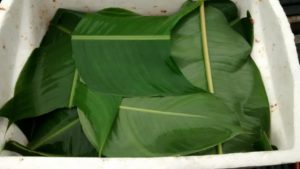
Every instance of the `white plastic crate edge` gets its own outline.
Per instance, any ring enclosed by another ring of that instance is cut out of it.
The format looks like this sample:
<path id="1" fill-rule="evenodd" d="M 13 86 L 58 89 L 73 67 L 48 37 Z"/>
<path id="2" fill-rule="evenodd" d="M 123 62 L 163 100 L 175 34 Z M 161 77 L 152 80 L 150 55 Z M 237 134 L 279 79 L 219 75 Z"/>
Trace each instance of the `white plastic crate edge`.
<path id="1" fill-rule="evenodd" d="M 291 103 L 287 105 L 290 106 L 293 112 L 292 116 L 294 120 L 290 122 L 290 134 L 283 130 L 277 133 L 276 130 L 272 134 L 272 140 L 283 147 L 281 151 L 265 152 L 239 153 L 233 154 L 217 155 L 194 157 L 177 157 L 155 158 L 107 158 L 103 159 L 97 158 L 50 158 L 28 157 L 0 157 L 0 168 L 17 169 L 41 169 L 48 168 L 63 169 L 70 168 L 79 169 L 84 168 L 119 169 L 134 168 L 138 169 L 167 168 L 178 169 L 187 168 L 191 169 L 202 168 L 226 168 L 269 165 L 300 161 L 300 107 L 297 103 L 300 99 L 300 71 L 297 58 L 296 49 L 294 46 L 293 38 L 288 22 L 280 5 L 277 0 L 234 0 L 243 12 L 249 9 L 253 16 L 256 24 L 255 33 L 255 38 L 259 37 L 262 39 L 256 39 L 256 41 L 252 56 L 262 72 L 263 78 L 266 85 L 271 104 L 280 100 L 280 92 L 277 96 L 274 86 L 272 74 L 269 69 L 274 66 L 278 65 L 270 65 L 270 60 L 265 58 L 272 51 L 269 46 L 271 43 L 270 39 L 276 41 L 281 38 L 280 43 L 273 47 L 277 53 L 285 54 L 281 57 L 288 63 L 288 67 L 285 67 L 293 80 L 291 84 L 284 84 L 287 82 L 283 77 L 281 85 L 293 86 L 293 88 L 286 88 L 293 94 L 289 95 Z M 171 4 L 166 1 L 161 1 L 151 0 L 143 2 L 135 0 L 116 0 L 112 1 L 106 0 L 98 1 L 100 4 L 89 6 L 85 5 L 79 0 L 56 0 L 59 4 L 59 6 L 87 10 L 102 8 L 112 5 L 128 8 L 146 14 L 156 14 L 160 12 L 147 8 L 147 5 L 155 4 L 159 3 L 158 7 L 164 8 L 171 12 L 176 10 L 184 0 L 175 0 Z M 41 29 L 35 41 L 30 44 L 25 42 L 27 38 L 19 39 L 23 49 L 17 51 L 16 56 L 17 63 L 14 64 L 12 74 L 7 75 L 0 70 L 0 79 L 10 75 L 11 80 L 9 88 L 5 88 L 7 93 L 2 94 L 1 88 L 3 85 L 0 80 L 0 93 L 2 97 L 0 100 L 0 105 L 11 96 L 14 84 L 19 73 L 27 58 L 23 55 L 29 55 L 33 48 L 37 46 L 42 36 L 46 29 L 46 23 L 41 23 Z M 16 1 L 10 0 L 4 0 L 2 5 L 5 9 L 5 11 L 0 10 L 0 60 L 5 54 L 1 55 L 2 37 L 1 30 L 7 18 L 13 18 L 11 14 L 20 15 L 19 11 L 12 11 L 8 14 Z M 43 2 L 39 0 L 33 1 L 18 1 L 19 7 L 26 11 L 26 7 L 33 5 L 48 5 L 53 2 Z M 272 124 L 272 129 L 279 129 L 285 127 L 280 124 L 280 117 L 273 116 L 284 109 L 277 108 L 273 110 L 272 119 L 276 122 Z M 270 19 L 275 24 L 274 31 L 272 31 L 273 37 L 270 37 L 263 26 L 269 26 L 265 29 L 270 29 Z M 278 139 L 278 133 L 292 138 Z M 47 17 L 51 18 L 54 12 L 57 7 L 52 7 L 54 8 Z M 90 5 L 92 0 L 88 0 L 84 2 Z M 28 29 L 23 28 L 24 33 L 28 33 Z M 5 64 L 0 62 L 0 69 Z M 288 139 L 292 139 L 291 143 L 287 144 Z M 261 12 L 266 11 L 266 13 Z"/>

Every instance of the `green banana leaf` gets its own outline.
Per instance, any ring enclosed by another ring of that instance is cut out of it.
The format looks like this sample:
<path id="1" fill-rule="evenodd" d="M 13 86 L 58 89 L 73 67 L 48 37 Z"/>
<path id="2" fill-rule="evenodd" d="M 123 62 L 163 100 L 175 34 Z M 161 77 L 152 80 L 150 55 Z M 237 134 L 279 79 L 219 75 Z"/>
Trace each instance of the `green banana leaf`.
<path id="1" fill-rule="evenodd" d="M 233 29 L 234 29 L 244 37 L 252 47 L 253 45 L 254 35 L 253 20 L 249 11 L 247 13 L 247 17 L 243 18 L 240 19 L 236 21 L 231 23 Z"/>
<path id="2" fill-rule="evenodd" d="M 252 91 L 248 99 L 244 105 L 243 110 L 247 120 L 242 123 L 247 124 L 248 128 L 252 128 L 252 134 L 240 135 L 227 142 L 223 145 L 223 149 L 225 153 L 239 152 L 260 151 L 267 150 L 272 150 L 271 145 L 268 138 L 270 131 L 270 116 L 269 105 L 262 80 L 258 69 L 255 64 L 251 58 L 249 58 L 248 64 L 250 68 L 249 71 L 252 71 L 254 75 L 253 76 L 255 83 L 253 84 Z M 248 11 L 247 17 L 241 19 L 233 24 L 232 27 L 239 33 L 247 40 L 249 44 L 253 44 L 253 22 L 249 12 Z M 209 152 L 200 152 L 201 156 L 203 153 L 216 154 L 215 150 L 214 149 Z M 245 86 L 239 86 L 240 88 L 244 88 Z M 249 121 L 251 121 L 250 126 Z"/>
<path id="3" fill-rule="evenodd" d="M 121 157 L 186 155 L 206 151 L 220 143 L 224 143 L 225 152 L 258 150 L 253 147 L 253 143 L 263 149 L 267 147 L 267 139 L 258 131 L 269 132 L 269 120 L 268 103 L 259 72 L 249 56 L 252 47 L 247 41 L 251 40 L 245 26 L 238 21 L 236 25 L 229 10 L 218 10 L 222 6 L 214 5 L 208 6 L 206 10 L 210 53 L 212 58 L 213 74 L 216 91 L 216 97 L 206 93 L 202 89 L 206 90 L 206 78 L 202 60 L 201 36 L 198 9 L 197 3 L 187 3 L 180 13 L 167 17 L 144 17 L 155 23 L 167 23 L 161 26 L 143 24 L 143 17 L 129 11 L 118 9 L 107 9 L 94 14 L 87 15 L 78 26 L 72 38 L 74 56 L 79 72 L 87 86 L 78 80 L 79 76 L 75 69 L 70 42 L 70 34 L 79 21 L 83 14 L 70 11 L 60 11 L 42 42 L 42 47 L 36 50 L 27 63 L 18 81 L 14 98 L 0 111 L 0 116 L 7 116 L 13 121 L 31 117 L 39 116 L 60 108 L 78 106 L 80 119 L 84 132 L 91 143 L 97 150 L 99 155 Z M 49 150 L 43 140 L 43 132 L 34 131 L 30 138 L 36 138 L 30 143 L 31 152 L 58 150 L 54 147 Z M 150 39 L 139 39 L 142 32 L 148 37 L 166 35 L 170 36 L 172 30 L 172 36 L 165 41 Z M 144 98 L 124 98 L 121 105 L 121 96 L 149 96 L 178 95 L 187 94 L 179 96 Z M 106 35 L 101 37 L 105 40 L 93 39 L 94 32 Z M 112 34 L 127 38 L 133 34 L 136 39 L 120 39 Z M 123 58 L 116 58 L 127 52 L 134 55 L 125 55 L 133 59 Z M 143 28 L 133 32 L 130 24 Z M 53 123 L 52 129 L 61 128 L 60 123 Z M 93 23 L 90 19 L 95 17 L 99 22 Z M 84 32 L 84 37 L 78 34 L 78 30 Z M 82 40 L 87 37 L 92 37 L 92 40 Z M 117 55 L 107 55 L 114 51 Z M 152 30 L 155 26 L 161 30 Z M 91 54 L 100 53 L 99 57 Z M 114 45 L 121 47 L 118 51 Z M 144 48 L 136 48 L 139 44 Z M 147 57 L 140 53 L 145 52 Z M 102 45 L 106 47 L 97 48 Z M 241 126 L 249 132 L 244 131 Z M 231 24 L 236 30 L 232 29 Z M 87 59 L 88 54 L 91 58 Z M 104 38 L 113 38 L 108 40 Z"/>
<path id="4" fill-rule="evenodd" d="M 244 132 L 240 127 L 238 120 L 234 112 L 229 109 L 223 102 L 212 95 L 204 92 L 197 94 L 181 96 L 158 97 L 146 98 L 124 98 L 120 106 L 120 99 L 116 96 L 103 95 L 102 93 L 92 91 L 85 85 L 81 83 L 77 85 L 79 91 L 75 98 L 74 103 L 79 104 L 80 114 L 80 119 L 87 136 L 92 143 L 99 151 L 99 155 L 110 157 L 145 157 L 185 155 L 215 146 L 220 143 L 230 139 Z"/>
<path id="5" fill-rule="evenodd" d="M 250 58 L 247 64 L 251 65 L 253 73 L 253 77 L 255 82 L 253 85 L 251 93 L 248 99 L 245 104 L 244 102 L 243 109 L 245 117 L 250 121 L 252 121 L 252 125 L 248 126 L 252 129 L 253 135 L 240 135 L 231 140 L 231 141 L 224 144 L 224 148 L 225 152 L 240 152 L 255 151 L 272 150 L 272 146 L 269 141 L 268 137 L 270 133 L 270 116 L 269 103 L 266 94 L 263 82 L 258 69 L 253 60 Z M 233 25 L 233 28 L 243 36 L 252 46 L 254 37 L 253 33 L 253 22 L 250 14 L 248 11 L 247 17 L 241 19 Z M 254 144 L 248 144 L 252 142 Z M 243 85 L 239 87 L 244 87 Z"/>
<path id="6" fill-rule="evenodd" d="M 100 119 L 98 118 L 94 118 L 95 116 L 90 114 L 92 112 L 87 113 L 82 113 L 83 117 L 81 118 L 85 119 L 83 121 L 90 123 L 93 123 L 93 125 L 89 124 L 90 125 L 83 125 L 85 126 L 89 126 L 88 130 L 90 131 L 88 135 L 90 135 L 90 140 L 93 140 L 94 143 L 94 145 L 97 140 L 97 134 L 95 134 L 96 129 L 102 127 L 97 127 L 93 130 L 92 126 L 96 124 L 97 124 L 96 119 Z M 125 152 L 129 153 L 124 155 L 125 156 L 155 156 L 155 155 L 148 152 L 148 154 L 142 154 L 147 152 L 145 152 L 141 153 L 141 151 L 139 155 L 138 151 L 140 151 L 141 150 L 137 150 L 137 153 L 135 155 L 131 152 L 126 150 Z M 127 16 L 134 16 L 134 14 L 126 11 L 118 11 L 117 9 L 118 14 L 124 17 L 123 14 L 126 15 Z M 110 141 L 106 142 L 102 142 L 104 141 L 98 143 L 101 144 L 96 146 L 99 150 L 100 148 L 100 154 L 103 146 L 102 145 L 106 143 L 106 144 L 110 144 Z M 110 14 L 115 14 L 115 11 L 109 12 L 109 10 L 108 10 L 104 12 L 106 13 L 105 14 L 109 13 Z M 117 147 L 115 151 L 119 153 L 119 155 L 122 151 L 118 148 Z M 91 118 L 85 117 L 83 116 L 87 114 L 93 117 L 93 118 Z M 118 156 L 118 154 L 114 154 L 116 155 L 109 154 L 108 156 Z M 100 126 L 101 124 L 99 121 L 98 124 Z M 243 39 L 242 37 L 239 39 Z M 249 46 L 246 42 L 245 44 L 246 44 Z M 123 137 L 122 140 L 124 140 Z M 120 14 L 121 13 L 122 13 L 122 15 Z M 116 146 L 111 146 L 114 147 Z M 106 15 L 105 17 L 107 17 Z M 244 40 L 243 42 L 245 42 Z M 106 139 L 106 136 L 105 137 Z M 130 143 L 129 144 L 130 146 Z"/>
<path id="7" fill-rule="evenodd" d="M 50 26 L 41 43 L 40 46 L 46 46 L 60 40 L 63 36 L 64 38 L 66 34 L 71 34 L 81 19 L 85 14 L 81 12 L 69 10 L 70 9 L 59 9 L 56 13 L 53 19 L 51 20 L 50 25 Z M 61 31 L 57 31 L 58 28 Z"/>
<path id="8" fill-rule="evenodd" d="M 111 130 L 113 126 L 119 110 L 119 106 L 122 98 L 118 96 L 106 95 L 99 92 L 92 91 L 87 88 L 85 84 L 79 82 L 77 85 L 75 98 L 73 103 L 79 107 L 79 118 L 87 137 L 95 148 L 96 148 L 100 155 L 110 134 Z"/>
<path id="9" fill-rule="evenodd" d="M 212 71 L 218 71 L 218 70 L 231 73 L 238 69 L 244 64 L 251 52 L 251 46 L 247 42 L 240 34 L 233 30 L 222 12 L 214 7 L 208 6 L 206 9 L 206 18 L 208 42 L 212 65 Z M 199 26 L 200 26 L 199 15 L 199 11 L 195 11 L 182 20 L 180 24 L 177 25 L 172 35 L 172 49 L 171 54 L 175 61 L 179 66 L 186 77 L 195 85 L 203 89 L 207 88 L 206 78 L 202 52 L 201 33 Z M 218 84 L 218 81 L 214 83 Z"/>
<path id="10" fill-rule="evenodd" d="M 107 10 L 101 12 L 90 14 L 83 18 L 75 30 L 72 37 L 73 55 L 77 68 L 82 79 L 90 88 L 104 93 L 131 97 L 136 96 L 155 96 L 174 95 L 199 92 L 201 90 L 192 85 L 182 74 L 179 69 L 170 56 L 170 51 L 171 31 L 178 21 L 193 10 L 199 6 L 198 2 L 187 2 L 184 6 L 178 13 L 170 16 L 141 16 L 125 10 L 117 9 Z"/>
<path id="11" fill-rule="evenodd" d="M 254 149 L 262 150 L 266 150 L 270 151 L 273 150 L 273 146 L 271 144 L 269 140 L 269 136 L 263 131 L 261 129 L 259 137 L 261 138 L 256 142 L 254 146 L 256 148 Z"/>
<path id="12" fill-rule="evenodd" d="M 74 83 L 73 83 L 75 75 L 75 66 L 72 57 L 72 50 L 70 33 L 75 27 L 80 20 L 81 14 L 61 9 L 53 20 L 45 37 L 42 42 L 42 46 L 39 48 L 34 50 L 22 71 L 17 82 L 15 90 L 14 98 L 8 101 L 0 111 L 0 116 L 8 117 L 12 121 L 16 121 L 21 119 L 39 116 L 47 113 L 53 111 L 58 108 L 68 107 L 71 103 L 72 99 L 71 95 Z M 71 24 L 68 23 L 72 20 Z"/>
<path id="13" fill-rule="evenodd" d="M 205 1 L 207 5 L 214 7 L 220 10 L 224 14 L 227 19 L 228 22 L 233 22 L 238 19 L 239 21 L 238 11 L 237 7 L 234 2 L 233 2 L 230 0 L 207 0 Z"/>
<path id="14" fill-rule="evenodd" d="M 76 73 L 72 74 L 72 80 L 65 82 L 69 88 L 66 87 L 67 94 L 62 93 L 62 97 L 64 95 L 68 96 L 68 104 L 64 103 L 65 107 L 72 105 L 72 95 L 75 95 L 74 105 L 78 106 L 80 110 L 84 110 L 84 113 L 80 113 L 80 119 L 86 134 L 89 138 L 90 142 L 96 147 L 100 154 L 101 154 L 110 135 L 117 115 L 121 98 L 116 96 L 103 96 L 103 94 L 91 92 L 84 92 L 88 90 L 83 90 L 81 83 L 77 83 Z M 194 152 L 200 149 L 204 149 L 208 146 L 212 146 L 231 138 L 241 132 L 236 118 L 232 116 L 227 117 L 237 121 L 230 124 L 232 125 L 225 128 L 226 133 L 220 134 L 225 129 L 214 128 L 214 127 L 207 129 L 210 131 L 205 131 L 206 128 L 204 128 L 199 125 L 201 129 L 199 133 L 207 132 L 212 135 L 206 140 L 200 138 L 204 137 L 200 134 L 192 140 L 190 140 L 188 147 L 189 147 L 188 151 Z M 31 151 L 44 152 L 55 154 L 62 148 L 60 147 L 57 149 L 55 139 L 52 147 L 46 141 L 53 141 L 47 139 L 51 138 L 53 132 L 63 127 L 58 123 L 51 123 L 52 128 L 50 128 L 52 132 L 45 132 L 44 130 L 49 123 L 45 123 L 45 127 L 41 127 L 41 131 L 26 132 L 29 133 L 33 133 L 32 139 L 29 148 Z M 158 156 L 173 155 L 188 153 L 185 149 L 187 147 L 178 147 L 176 151 L 165 150 L 164 153 L 158 151 L 154 154 L 162 154 Z M 176 126 L 169 126 L 179 131 L 179 134 L 189 135 L 189 132 L 194 133 L 195 129 L 183 131 L 182 132 L 180 124 L 176 129 Z M 38 100 L 24 100 L 23 98 L 24 104 L 27 102 L 32 105 L 39 104 Z M 51 36 L 46 36 L 47 41 L 43 44 L 49 44 L 54 46 L 57 43 L 51 43 Z M 68 34 L 68 31 L 64 31 L 65 27 L 60 26 L 57 30 L 58 32 L 62 31 Z M 21 78 L 24 77 L 21 82 L 25 82 L 28 81 L 28 76 L 21 75 Z M 24 72 L 31 72 L 30 66 L 26 66 Z M 139 150 L 135 150 L 127 153 L 134 155 Z M 107 110 L 106 106 L 110 105 L 109 102 L 113 103 L 111 108 Z M 57 58 L 48 56 L 48 59 L 52 61 Z M 77 86 L 77 90 L 72 93 L 74 86 Z M 61 105 L 55 105 L 55 109 L 60 108 Z M 153 135 L 152 141 L 156 139 L 157 135 Z M 142 156 L 149 156 L 149 154 L 139 154 Z M 44 136 L 43 133 L 47 133 L 51 135 Z M 226 110 L 226 107 L 222 106 L 222 110 Z M 105 10 L 104 12 L 108 12 L 110 10 Z M 54 99 L 61 96 L 55 96 Z M 198 144 L 200 140 L 202 144 Z M 227 119 L 222 116 L 222 119 Z M 168 140 L 166 140 L 165 143 L 166 145 Z M 69 40 L 67 37 L 65 41 Z M 159 102 L 160 98 L 156 101 Z M 70 157 L 73 153 L 69 154 Z M 204 94 L 203 97 L 207 97 Z M 184 101 L 184 98 L 180 99 Z M 196 122 L 194 122 L 196 126 L 197 127 Z M 165 125 L 168 126 L 167 122 Z M 207 99 L 212 101 L 212 99 Z"/>
<path id="15" fill-rule="evenodd" d="M 42 116 L 35 118 L 23 120 L 17 123 L 20 128 L 26 135 L 29 141 L 28 148 L 29 150 L 39 152 L 43 154 L 52 154 L 56 156 L 62 156 L 79 157 L 81 156 L 86 157 L 90 157 L 97 156 L 97 151 L 90 143 L 83 132 L 81 126 L 76 109 L 60 109 Z"/>
<path id="16" fill-rule="evenodd" d="M 215 89 L 215 95 L 223 100 L 231 109 L 237 113 L 243 127 L 253 134 L 239 135 L 232 140 L 236 143 L 229 143 L 224 145 L 224 152 L 254 151 L 253 143 L 257 141 L 259 128 L 263 128 L 266 133 L 269 133 L 270 118 L 269 115 L 269 105 L 262 81 L 258 70 L 252 59 L 248 57 L 250 54 L 253 36 L 253 26 L 250 18 L 241 20 L 234 26 L 235 30 L 231 28 L 230 24 L 225 18 L 221 11 L 209 5 L 206 9 L 208 40 L 208 44 L 210 53 L 214 85 Z M 172 55 L 177 63 L 181 68 L 186 77 L 195 85 L 202 88 L 206 87 L 206 81 L 205 70 L 201 53 L 202 49 L 201 40 L 201 33 L 199 29 L 199 13 L 196 11 L 182 20 L 173 33 L 173 42 Z"/>

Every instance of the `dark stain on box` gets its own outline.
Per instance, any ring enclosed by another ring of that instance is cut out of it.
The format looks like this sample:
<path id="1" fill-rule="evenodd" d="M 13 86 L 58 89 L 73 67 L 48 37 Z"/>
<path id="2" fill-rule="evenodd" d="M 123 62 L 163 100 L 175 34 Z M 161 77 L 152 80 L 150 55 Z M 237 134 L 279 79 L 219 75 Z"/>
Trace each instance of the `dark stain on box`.
<path id="1" fill-rule="evenodd" d="M 277 103 L 275 104 L 270 105 L 270 110 L 271 112 L 275 112 L 278 108 L 278 104 Z"/>
<path id="2" fill-rule="evenodd" d="M 163 13 L 167 13 L 167 10 L 164 9 L 159 12 Z"/>

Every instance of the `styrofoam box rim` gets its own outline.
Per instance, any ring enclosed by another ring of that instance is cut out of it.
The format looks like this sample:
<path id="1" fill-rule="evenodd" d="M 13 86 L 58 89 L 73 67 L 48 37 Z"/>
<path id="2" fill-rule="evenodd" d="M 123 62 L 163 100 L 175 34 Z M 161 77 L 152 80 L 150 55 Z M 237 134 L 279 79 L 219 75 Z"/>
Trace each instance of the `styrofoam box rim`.
<path id="1" fill-rule="evenodd" d="M 243 15 L 245 15 L 245 11 L 250 10 L 255 22 L 255 43 L 252 56 L 261 71 L 271 105 L 272 127 L 272 143 L 279 145 L 280 151 L 264 152 L 238 153 L 233 154 L 181 157 L 147 158 L 54 158 L 32 157 L 0 157 L 0 168 L 15 169 L 42 169 L 47 168 L 64 169 L 68 168 L 79 169 L 83 168 L 96 169 L 141 169 L 159 168 L 166 169 L 170 168 L 175 169 L 189 168 L 187 169 L 210 168 L 226 168 L 269 165 L 295 162 L 300 160 L 300 104 L 296 103 L 300 100 L 300 68 L 298 64 L 296 49 L 294 42 L 294 36 L 291 31 L 290 26 L 282 8 L 277 0 L 233 0 L 238 6 Z M 74 9 L 79 9 L 87 11 L 112 6 L 124 7 L 147 15 L 160 14 L 167 9 L 168 13 L 176 11 L 185 0 L 173 0 L 171 4 L 166 0 L 150 0 L 146 1 L 136 0 L 101 0 L 96 2 L 92 0 L 80 1 L 82 0 L 58 0 L 54 1 L 32 0 L 21 1 L 15 0 L 4 0 L 0 6 L 6 10 L 0 10 L 0 59 L 7 63 L 0 62 L 0 84 L 0 106 L 12 96 L 14 84 L 28 56 L 33 49 L 38 46 L 41 39 L 47 28 L 47 24 L 46 20 L 51 18 L 58 7 L 66 7 Z M 10 139 L 26 143 L 26 139 L 21 139 L 20 134 L 10 134 Z M 41 15 L 33 20 L 27 14 L 31 11 L 38 11 Z M 13 35 L 14 31 L 12 28 L 10 33 L 6 30 L 5 26 L 15 27 L 19 32 L 18 36 Z M 29 29 L 34 29 L 35 35 L 30 35 L 27 37 L 22 33 L 34 32 Z M 15 57 L 13 61 L 7 59 L 8 55 L 14 51 L 14 55 L 8 57 Z M 17 49 L 14 49 L 14 42 L 18 44 Z M 16 17 L 23 18 L 18 21 Z M 5 134 L 6 141 L 9 137 Z M 13 41 L 16 36 L 17 42 Z"/>

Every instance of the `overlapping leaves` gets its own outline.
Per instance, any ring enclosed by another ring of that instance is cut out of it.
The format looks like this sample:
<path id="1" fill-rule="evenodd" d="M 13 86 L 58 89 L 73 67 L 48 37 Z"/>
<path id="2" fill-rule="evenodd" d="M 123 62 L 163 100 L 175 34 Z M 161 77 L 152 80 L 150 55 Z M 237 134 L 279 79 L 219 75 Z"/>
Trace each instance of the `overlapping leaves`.
<path id="1" fill-rule="evenodd" d="M 71 33 L 79 21 L 81 20 L 82 14 L 71 11 L 60 10 L 51 23 L 48 31 L 41 43 L 41 46 L 33 51 L 29 59 L 23 69 L 16 84 L 14 96 L 0 111 L 0 115 L 8 117 L 12 121 L 38 116 L 51 112 L 58 108 L 69 107 L 71 100 L 71 93 L 73 86 L 73 82 L 75 74 L 75 66 L 72 58 Z M 65 21 L 71 21 L 72 25 Z"/>
<path id="2" fill-rule="evenodd" d="M 28 149 L 35 153 L 40 155 L 47 154 L 50 156 L 97 156 L 97 152 L 87 139 L 81 127 L 81 126 L 76 109 L 60 109 L 55 111 L 39 117 L 27 119 L 17 122 L 26 135 L 29 141 Z M 12 149 L 19 146 L 13 146 L 17 144 L 12 143 L 8 148 Z M 31 152 L 27 150 L 26 152 Z"/>
<path id="3" fill-rule="evenodd" d="M 254 143 L 259 139 L 257 131 L 261 126 L 265 132 L 269 134 L 269 104 L 259 72 L 254 62 L 249 56 L 250 55 L 253 36 L 250 34 L 253 32 L 250 18 L 244 18 L 239 21 L 231 27 L 231 23 L 229 23 L 221 12 L 215 8 L 207 6 L 206 10 L 208 33 L 208 44 L 210 52 L 212 69 L 212 74 L 214 82 L 215 91 L 215 95 L 223 100 L 233 111 L 237 112 L 242 126 L 247 129 L 253 134 L 242 135 L 237 137 L 233 140 L 235 144 L 224 144 L 225 152 L 244 151 L 249 151 L 254 150 L 250 142 Z M 173 46 L 172 55 L 188 79 L 195 85 L 205 88 L 206 82 L 205 71 L 203 61 L 203 57 L 199 57 L 198 51 L 202 51 L 201 42 L 201 33 L 199 29 L 199 17 L 197 12 L 193 12 L 190 16 L 183 20 L 181 24 L 176 28 L 173 34 Z M 237 145 L 243 145 L 238 148 Z M 186 43 L 188 42 L 195 42 L 193 43 Z M 234 29 L 239 31 L 234 31 Z"/>
<path id="4" fill-rule="evenodd" d="M 187 3 L 178 13 L 170 16 L 142 16 L 135 14 L 129 13 L 123 10 L 114 10 L 107 14 L 107 11 L 89 14 L 79 23 L 72 36 L 73 56 L 82 79 L 85 81 L 90 88 L 109 94 L 128 96 L 159 96 L 185 94 L 200 91 L 186 80 L 179 69 L 170 56 L 171 40 L 170 34 L 172 29 L 180 19 L 198 7 L 198 3 Z M 96 72 L 110 72 L 108 73 L 94 73 Z"/>
<path id="5" fill-rule="evenodd" d="M 209 48 L 211 55 L 213 77 L 216 90 L 215 96 L 206 92 L 206 80 L 203 62 L 198 6 L 197 2 L 187 2 L 179 12 L 170 16 L 142 16 L 126 10 L 113 8 L 86 15 L 73 11 L 59 10 L 39 48 L 35 50 L 23 70 L 16 85 L 15 96 L 0 111 L 0 115 L 9 117 L 13 121 L 29 118 L 33 119 L 18 122 L 32 142 L 26 148 L 14 143 L 7 144 L 10 149 L 19 150 L 24 154 L 82 156 L 91 156 L 96 154 L 90 149 L 92 144 L 101 156 L 129 157 L 186 155 L 205 152 L 210 153 L 217 144 L 223 143 L 225 152 L 253 151 L 267 149 L 266 133 L 269 133 L 269 119 L 268 102 L 258 70 L 250 57 L 252 24 L 249 19 L 238 20 L 235 4 L 226 0 L 210 0 L 206 9 Z M 79 120 L 86 136 L 91 144 L 87 143 L 79 125 Z M 78 107 L 78 114 L 74 111 L 72 107 Z M 75 28 L 71 41 L 71 34 Z M 36 124 L 33 128 L 27 127 Z"/>

